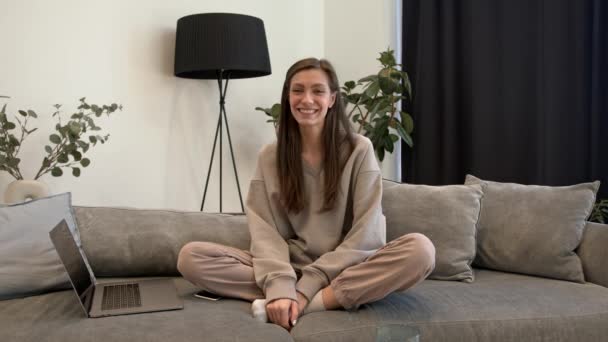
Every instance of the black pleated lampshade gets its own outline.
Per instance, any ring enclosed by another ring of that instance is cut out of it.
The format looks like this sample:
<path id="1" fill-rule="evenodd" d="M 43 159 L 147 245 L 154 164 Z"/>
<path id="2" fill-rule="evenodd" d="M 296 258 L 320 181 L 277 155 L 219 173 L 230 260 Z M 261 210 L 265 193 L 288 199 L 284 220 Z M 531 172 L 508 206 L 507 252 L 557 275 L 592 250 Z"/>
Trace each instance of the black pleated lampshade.
<path id="1" fill-rule="evenodd" d="M 219 69 L 228 72 L 231 79 L 258 77 L 271 74 L 271 69 L 263 20 L 247 15 L 224 13 L 205 13 L 191 15 L 180 18 L 177 23 L 174 72 L 177 77 L 200 79 L 217 79 Z"/>

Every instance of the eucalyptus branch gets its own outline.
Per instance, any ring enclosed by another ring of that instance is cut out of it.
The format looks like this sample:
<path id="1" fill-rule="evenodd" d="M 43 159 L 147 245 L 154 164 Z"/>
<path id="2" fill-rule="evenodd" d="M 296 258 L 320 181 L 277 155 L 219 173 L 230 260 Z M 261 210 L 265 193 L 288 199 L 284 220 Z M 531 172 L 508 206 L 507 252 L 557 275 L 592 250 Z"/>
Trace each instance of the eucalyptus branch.
<path id="1" fill-rule="evenodd" d="M 19 152 L 23 142 L 28 135 L 32 132 L 37 129 L 38 128 L 36 128 L 30 132 L 28 132 L 26 128 L 28 120 L 28 116 L 26 116 L 24 122 L 22 123 L 16 116 L 15 118 L 21 127 L 21 136 L 19 140 L 19 143 L 16 149 L 14 155 L 18 155 Z"/>
<path id="2" fill-rule="evenodd" d="M 34 179 L 38 179 L 49 172 L 56 177 L 63 175 L 62 168 L 72 168 L 72 174 L 77 178 L 80 174 L 80 166 L 86 167 L 90 164 L 90 160 L 82 157 L 88 150 L 98 142 L 105 143 L 110 135 L 100 136 L 92 132 L 102 130 L 94 123 L 94 118 L 99 117 L 104 114 L 108 116 L 118 110 L 122 110 L 122 106 L 114 103 L 100 106 L 86 103 L 85 98 L 81 98 L 78 112 L 74 113 L 64 126 L 60 111 L 61 105 L 54 105 L 55 111 L 52 116 L 57 116 L 56 133 L 50 135 L 49 139 L 52 145 L 46 145 L 44 148 L 47 154 L 43 157 L 42 164 Z M 20 110 L 19 113 L 24 119 L 15 118 L 19 125 L 20 133 L 19 139 L 8 132 L 18 127 L 6 118 L 4 105 L 0 117 L 0 155 L 0 171 L 6 171 L 16 179 L 23 179 L 19 166 L 20 161 L 17 157 L 23 143 L 29 135 L 38 129 L 28 130 L 27 126 L 29 118 L 37 118 L 37 114 L 33 110 L 24 111 Z M 84 134 L 88 134 L 88 142 L 80 138 L 87 138 Z M 73 160 L 68 160 L 70 155 Z"/>

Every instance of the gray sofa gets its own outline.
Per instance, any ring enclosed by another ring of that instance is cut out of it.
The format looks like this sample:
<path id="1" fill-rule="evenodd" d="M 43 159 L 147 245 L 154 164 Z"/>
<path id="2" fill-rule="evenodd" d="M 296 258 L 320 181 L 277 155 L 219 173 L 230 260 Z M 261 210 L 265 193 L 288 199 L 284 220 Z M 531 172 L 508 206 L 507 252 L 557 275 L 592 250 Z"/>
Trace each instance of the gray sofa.
<path id="1" fill-rule="evenodd" d="M 301 341 L 370 341 L 377 326 L 394 324 L 418 327 L 421 341 L 606 341 L 608 334 L 608 273 L 606 269 L 608 258 L 608 225 L 587 223 L 581 243 L 577 250 L 583 265 L 586 284 L 476 268 L 473 283 L 441 280 L 426 280 L 408 291 L 393 294 L 378 302 L 363 306 L 356 312 L 334 311 L 313 313 L 300 318 L 296 327 L 290 333 L 276 325 L 259 323 L 250 314 L 250 303 L 226 298 L 216 302 L 195 298 L 191 295 L 198 289 L 180 277 L 176 269 L 176 259 L 181 246 L 192 240 L 217 242 L 245 249 L 249 243 L 246 216 L 238 215 L 99 207 L 74 207 L 84 250 L 97 276 L 103 279 L 138 277 L 174 277 L 177 289 L 184 302 L 184 310 L 92 319 L 86 318 L 73 292 L 65 290 L 25 298 L 0 301 L 0 341 Z"/>

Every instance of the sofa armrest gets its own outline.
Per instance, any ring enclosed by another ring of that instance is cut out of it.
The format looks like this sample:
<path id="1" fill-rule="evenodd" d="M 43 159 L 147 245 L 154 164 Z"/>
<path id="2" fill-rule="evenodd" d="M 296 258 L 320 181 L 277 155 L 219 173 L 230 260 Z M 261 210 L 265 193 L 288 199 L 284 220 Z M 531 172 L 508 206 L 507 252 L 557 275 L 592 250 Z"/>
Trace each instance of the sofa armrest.
<path id="1" fill-rule="evenodd" d="M 608 268 L 605 267 L 608 263 L 608 224 L 603 224 L 591 222 L 587 222 L 586 226 L 584 230 L 583 238 L 577 252 L 581 260 L 586 281 L 606 287 L 608 287 Z"/>

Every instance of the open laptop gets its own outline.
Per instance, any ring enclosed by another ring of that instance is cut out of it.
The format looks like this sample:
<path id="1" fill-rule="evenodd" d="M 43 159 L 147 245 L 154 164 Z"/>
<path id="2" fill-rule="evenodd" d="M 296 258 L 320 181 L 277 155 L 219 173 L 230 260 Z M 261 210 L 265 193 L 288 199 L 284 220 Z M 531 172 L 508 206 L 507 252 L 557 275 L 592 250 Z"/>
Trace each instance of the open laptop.
<path id="1" fill-rule="evenodd" d="M 62 220 L 49 234 L 52 242 L 68 274 L 70 281 L 85 312 L 88 317 L 99 317 L 172 310 L 183 309 L 183 303 L 178 297 L 173 279 L 159 279 L 141 280 L 130 282 L 117 282 L 97 284 L 92 280 L 94 276 L 86 266 L 86 258 L 79 250 L 65 220 Z"/>

